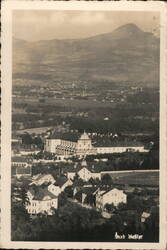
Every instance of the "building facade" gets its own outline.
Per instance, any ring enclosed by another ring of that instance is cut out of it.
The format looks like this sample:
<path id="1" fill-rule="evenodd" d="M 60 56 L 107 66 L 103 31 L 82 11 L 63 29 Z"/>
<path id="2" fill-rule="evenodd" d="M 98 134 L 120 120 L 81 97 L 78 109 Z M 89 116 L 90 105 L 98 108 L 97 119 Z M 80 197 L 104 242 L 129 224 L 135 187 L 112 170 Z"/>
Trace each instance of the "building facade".
<path id="1" fill-rule="evenodd" d="M 96 148 L 93 147 L 91 141 L 92 140 L 88 137 L 87 133 L 84 132 L 81 136 L 80 138 L 72 138 L 69 141 L 68 137 L 62 135 L 62 139 L 56 138 L 50 138 L 46 139 L 45 147 L 45 151 L 57 154 L 57 155 L 72 156 L 82 156 L 90 154 L 96 154 L 97 152 Z M 74 140 L 73 142 L 72 139 Z"/>
<path id="2" fill-rule="evenodd" d="M 88 167 L 84 166 L 86 167 L 81 166 L 81 167 L 74 168 L 73 170 L 69 170 L 67 173 L 67 178 L 73 180 L 76 175 L 81 179 L 82 179 L 82 180 L 87 182 L 88 181 L 92 178 L 93 179 L 99 179 L 100 181 L 101 177 L 101 173 L 99 172 L 97 172 L 92 169 L 88 169 Z"/>
<path id="3" fill-rule="evenodd" d="M 56 179 L 51 175 L 49 174 L 45 174 L 47 175 L 38 175 L 34 177 L 32 182 L 29 185 L 29 189 L 27 193 L 28 198 L 29 202 L 27 202 L 26 207 L 28 213 L 33 215 L 41 213 L 45 213 L 49 215 L 51 215 L 53 212 L 52 208 L 57 209 L 58 207 L 58 197 L 60 193 L 64 191 L 65 188 L 72 185 L 74 183 L 70 180 L 68 180 L 66 176 L 57 177 Z"/>
<path id="4" fill-rule="evenodd" d="M 30 191 L 28 191 L 27 195 L 29 199 L 29 201 L 26 206 L 27 212 L 32 215 L 35 215 L 41 213 L 45 213 L 49 215 L 52 215 L 53 211 L 52 212 L 52 208 L 57 209 L 58 207 L 58 197 L 53 194 L 47 190 L 41 190 L 43 191 L 38 190 L 38 193 L 35 194 L 32 190 Z"/>
<path id="5" fill-rule="evenodd" d="M 148 152 L 148 150 L 145 150 L 144 146 L 121 146 L 123 147 L 119 146 L 114 146 L 116 147 L 97 147 L 97 154 L 107 154 L 116 153 L 131 152 Z"/>
<path id="6" fill-rule="evenodd" d="M 111 146 L 111 145 L 105 146 L 97 144 L 93 145 L 92 146 L 92 142 L 91 138 L 89 138 L 88 134 L 84 132 L 79 138 L 75 137 L 76 136 L 70 138 L 66 135 L 56 135 L 56 138 L 52 137 L 46 139 L 45 147 L 45 151 L 57 154 L 57 155 L 70 156 L 78 156 L 82 157 L 86 155 L 108 154 L 116 153 L 131 152 L 147 152 L 149 151 L 145 149 L 143 145 L 139 145 L 139 143 L 135 143 L 137 145 L 133 145 L 134 143 L 126 143 L 122 142 L 116 143 Z"/>
<path id="7" fill-rule="evenodd" d="M 117 206 L 121 203 L 125 203 L 126 205 L 127 201 L 127 196 L 124 192 L 123 190 L 120 190 L 116 188 L 113 188 L 113 189 L 106 191 L 102 190 L 98 190 L 96 196 L 96 206 L 99 210 L 103 210 L 106 204 L 114 204 L 112 205 Z"/>
<path id="8" fill-rule="evenodd" d="M 55 183 L 55 181 L 54 177 L 50 174 L 40 174 L 33 176 L 32 181 L 30 185 L 36 184 L 35 185 L 39 186 L 45 183 Z"/>

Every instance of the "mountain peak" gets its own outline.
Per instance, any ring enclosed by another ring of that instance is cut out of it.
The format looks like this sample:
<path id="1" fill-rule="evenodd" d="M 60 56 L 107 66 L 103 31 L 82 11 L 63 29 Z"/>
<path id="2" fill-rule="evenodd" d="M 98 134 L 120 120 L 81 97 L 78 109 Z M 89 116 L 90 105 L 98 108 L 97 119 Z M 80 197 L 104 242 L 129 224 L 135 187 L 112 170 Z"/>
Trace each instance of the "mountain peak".
<path id="1" fill-rule="evenodd" d="M 119 31 L 124 31 L 128 32 L 129 31 L 138 32 L 142 32 L 142 31 L 136 24 L 132 23 L 128 23 L 128 24 L 123 25 L 116 29 L 115 31 L 121 30 Z"/>
<path id="2" fill-rule="evenodd" d="M 156 66 L 159 62 L 159 40 L 153 36 L 143 31 L 134 24 L 129 23 L 129 24 L 124 25 L 111 32 L 84 39 L 60 40 L 43 41 L 32 43 L 14 43 L 13 56 L 14 73 L 16 78 L 34 80 L 39 79 L 45 82 L 47 77 L 51 79 L 68 79 L 69 81 L 78 80 L 93 80 L 100 79 L 118 82 L 135 82 L 139 79 L 144 82 L 150 82 L 150 87 L 153 81 L 158 83 L 159 75 L 159 67 Z"/>
<path id="3" fill-rule="evenodd" d="M 124 37 L 134 36 L 143 34 L 144 33 L 137 25 L 132 23 L 129 23 L 124 25 L 120 27 L 119 26 L 116 30 L 115 29 L 112 33 L 113 36 L 117 38 L 121 38 L 120 39 Z"/>

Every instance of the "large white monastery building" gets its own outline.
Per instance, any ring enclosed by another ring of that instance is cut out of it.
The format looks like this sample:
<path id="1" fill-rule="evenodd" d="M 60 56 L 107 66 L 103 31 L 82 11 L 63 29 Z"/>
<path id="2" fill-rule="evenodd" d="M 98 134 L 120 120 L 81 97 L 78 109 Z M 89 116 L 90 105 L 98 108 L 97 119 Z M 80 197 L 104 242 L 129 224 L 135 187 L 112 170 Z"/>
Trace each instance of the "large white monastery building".
<path id="1" fill-rule="evenodd" d="M 77 156 L 92 155 L 103 154 L 120 153 L 128 151 L 141 152 L 147 152 L 147 150 L 145 150 L 144 145 L 140 145 L 136 143 L 119 143 L 115 143 L 115 145 L 108 146 L 104 145 L 92 145 L 92 141 L 91 139 L 85 131 L 79 138 L 76 136 L 71 135 L 71 138 L 67 133 L 60 135 L 62 134 L 57 134 L 51 137 L 46 139 L 45 147 L 45 151 L 57 154 L 57 155 L 72 156 Z"/>

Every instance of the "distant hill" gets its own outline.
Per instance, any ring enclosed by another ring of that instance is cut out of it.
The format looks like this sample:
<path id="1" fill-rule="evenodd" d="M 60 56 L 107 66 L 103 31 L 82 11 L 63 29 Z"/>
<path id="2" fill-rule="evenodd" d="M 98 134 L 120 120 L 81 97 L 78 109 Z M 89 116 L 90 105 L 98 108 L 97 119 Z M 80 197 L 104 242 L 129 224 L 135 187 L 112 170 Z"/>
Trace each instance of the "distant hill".
<path id="1" fill-rule="evenodd" d="M 134 24 L 126 24 L 109 33 L 97 35 L 92 37 L 82 39 L 50 40 L 33 42 L 29 42 L 13 38 L 13 74 L 14 78 L 29 79 L 49 80 L 61 78 L 71 80 L 77 79 L 81 80 L 104 79 L 116 82 L 125 81 L 146 83 L 150 86 L 157 86 L 159 82 L 159 38 L 155 37 L 152 33 L 144 32 Z"/>

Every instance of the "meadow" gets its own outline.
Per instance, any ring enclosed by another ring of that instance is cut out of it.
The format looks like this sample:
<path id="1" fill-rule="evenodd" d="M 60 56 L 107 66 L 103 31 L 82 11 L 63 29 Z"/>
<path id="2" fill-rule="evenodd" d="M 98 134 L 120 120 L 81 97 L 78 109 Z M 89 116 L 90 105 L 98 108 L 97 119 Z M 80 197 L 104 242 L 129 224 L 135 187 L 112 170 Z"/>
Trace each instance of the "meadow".
<path id="1" fill-rule="evenodd" d="M 114 183 L 121 184 L 137 185 L 146 186 L 158 186 L 159 184 L 159 171 L 153 172 L 151 170 L 148 172 L 130 172 L 114 173 L 110 174 L 113 179 L 114 179 Z"/>

